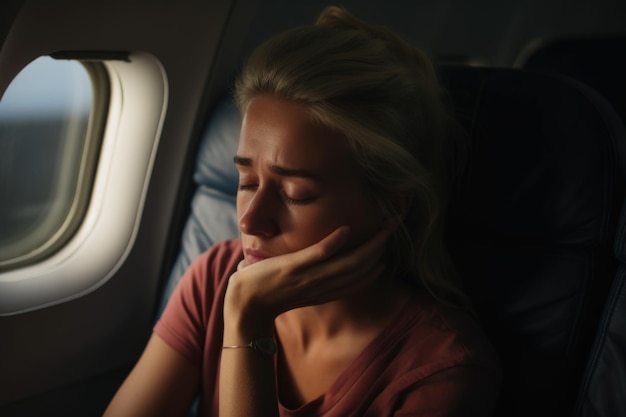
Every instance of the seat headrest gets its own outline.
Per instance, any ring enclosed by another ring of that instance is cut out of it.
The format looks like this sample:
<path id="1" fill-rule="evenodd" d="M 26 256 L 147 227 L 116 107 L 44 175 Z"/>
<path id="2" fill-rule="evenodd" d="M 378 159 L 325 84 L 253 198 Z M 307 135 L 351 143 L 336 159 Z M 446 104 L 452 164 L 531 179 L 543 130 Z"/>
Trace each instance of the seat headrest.
<path id="1" fill-rule="evenodd" d="M 225 193 L 229 195 L 236 195 L 238 179 L 238 174 L 232 159 L 236 152 L 241 124 L 241 117 L 231 96 L 222 99 L 215 108 L 207 124 L 201 140 L 197 156 L 194 177 L 194 182 L 198 185 L 205 186 Z"/>

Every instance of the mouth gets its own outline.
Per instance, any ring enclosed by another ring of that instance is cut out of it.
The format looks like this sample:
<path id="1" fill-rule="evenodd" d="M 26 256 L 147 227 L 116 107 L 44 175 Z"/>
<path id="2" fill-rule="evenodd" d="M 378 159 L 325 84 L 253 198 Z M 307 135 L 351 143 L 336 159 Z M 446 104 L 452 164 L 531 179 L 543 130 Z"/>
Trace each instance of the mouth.
<path id="1" fill-rule="evenodd" d="M 272 256 L 262 251 L 254 249 L 246 249 L 244 252 L 246 262 L 249 266 L 255 263 L 271 257 Z"/>

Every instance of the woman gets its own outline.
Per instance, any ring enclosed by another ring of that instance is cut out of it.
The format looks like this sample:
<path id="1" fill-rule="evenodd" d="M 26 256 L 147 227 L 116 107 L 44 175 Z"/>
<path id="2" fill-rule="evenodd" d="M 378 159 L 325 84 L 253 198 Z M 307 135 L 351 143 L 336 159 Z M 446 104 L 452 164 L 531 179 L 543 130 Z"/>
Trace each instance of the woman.
<path id="1" fill-rule="evenodd" d="M 200 394 L 200 415 L 207 416 L 477 416 L 489 415 L 495 406 L 500 375 L 494 352 L 472 317 L 465 298 L 454 282 L 442 241 L 445 173 L 443 154 L 446 117 L 431 64 L 422 54 L 386 30 L 359 21 L 340 8 L 326 8 L 315 25 L 297 28 L 268 40 L 253 53 L 236 84 L 236 99 L 244 118 L 235 162 L 240 176 L 237 207 L 241 239 L 220 243 L 197 259 L 181 282 L 156 328 L 141 358 L 109 406 L 106 416 L 184 415 L 196 394 Z"/>

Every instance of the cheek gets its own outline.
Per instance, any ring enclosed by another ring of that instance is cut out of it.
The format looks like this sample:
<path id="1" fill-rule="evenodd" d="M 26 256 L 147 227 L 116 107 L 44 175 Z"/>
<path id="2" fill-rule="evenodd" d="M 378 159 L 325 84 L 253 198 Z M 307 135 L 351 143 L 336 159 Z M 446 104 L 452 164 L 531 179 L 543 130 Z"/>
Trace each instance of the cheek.
<path id="1" fill-rule="evenodd" d="M 312 205 L 310 206 L 298 206 L 288 207 L 280 220 L 281 238 L 286 245 L 285 249 L 289 252 L 291 252 L 308 247 L 318 242 L 327 236 L 343 224 L 331 212 L 319 205 Z"/>
<path id="2" fill-rule="evenodd" d="M 351 227 L 351 234 L 350 245 L 353 247 L 363 242 L 371 237 L 379 230 L 381 223 L 379 212 L 371 199 L 361 193 L 353 192 L 351 196 L 343 199 L 340 205 L 336 207 L 335 214 L 336 219 L 341 221 L 341 225 L 347 225 Z"/>
<path id="3" fill-rule="evenodd" d="M 283 231 L 295 235 L 300 235 L 304 237 L 309 236 L 311 240 L 318 236 L 324 237 L 330 233 L 336 228 L 340 226 L 329 212 L 325 210 L 320 210 L 319 207 L 315 208 L 310 206 L 296 206 L 286 210 L 287 214 L 283 217 Z"/>
<path id="4" fill-rule="evenodd" d="M 348 199 L 333 200 L 332 204 L 321 205 L 312 210 L 305 209 L 292 211 L 290 231 L 300 240 L 301 244 L 306 246 L 319 241 L 341 226 L 350 226 L 352 235 L 346 248 L 353 248 L 368 238 L 378 229 L 376 219 L 372 216 L 370 208 L 366 203 L 357 204 L 347 203 Z M 351 200 L 355 202 L 360 200 Z"/>

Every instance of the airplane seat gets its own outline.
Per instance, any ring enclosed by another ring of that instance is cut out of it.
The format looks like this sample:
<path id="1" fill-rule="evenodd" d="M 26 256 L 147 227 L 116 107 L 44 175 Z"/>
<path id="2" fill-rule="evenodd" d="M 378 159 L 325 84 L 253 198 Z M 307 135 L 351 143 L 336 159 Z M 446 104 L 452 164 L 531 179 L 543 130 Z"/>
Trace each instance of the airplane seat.
<path id="1" fill-rule="evenodd" d="M 626 72 L 626 34 L 608 36 L 564 38 L 538 43 L 532 43 L 522 52 L 516 61 L 515 66 L 529 70 L 562 74 L 583 82 L 597 91 L 602 95 L 614 106 L 624 123 L 626 123 Z"/>
<path id="2" fill-rule="evenodd" d="M 238 142 L 241 119 L 232 97 L 227 96 L 220 101 L 210 116 L 203 133 L 198 150 L 193 176 L 193 181 L 196 188 L 191 201 L 190 211 L 183 230 L 180 245 L 180 250 L 167 280 L 158 314 L 160 316 L 170 296 L 186 270 L 196 257 L 219 241 L 238 237 L 238 231 L 235 202 L 238 182 L 238 173 L 233 162 Z"/>
<path id="3" fill-rule="evenodd" d="M 626 57 L 621 51 L 626 50 L 626 34 L 612 36 L 560 39 L 532 46 L 520 56 L 516 65 L 531 70 L 563 74 L 585 83 L 603 95 L 614 106 L 624 123 L 626 123 Z M 620 266 L 603 316 L 602 323 L 584 379 L 575 415 L 581 417 L 607 417 L 617 415 L 626 415 L 626 397 L 623 392 L 626 376 L 624 371 L 616 377 L 614 369 L 626 369 L 626 330 L 626 287 L 624 283 L 626 273 L 625 266 Z M 621 264 L 626 264 L 623 236 L 621 233 L 616 243 L 616 255 Z M 622 221 L 619 231 L 624 229 L 624 221 Z"/>
<path id="4" fill-rule="evenodd" d="M 455 67 L 440 68 L 442 82 L 449 96 L 453 113 L 465 131 L 468 150 L 465 165 L 455 182 L 449 210 L 448 239 L 452 256 L 485 328 L 501 358 L 504 374 L 504 383 L 497 416 L 570 416 L 606 297 L 617 267 L 612 248 L 625 189 L 626 132 L 614 110 L 603 98 L 586 86 L 564 77 L 512 69 Z M 614 371 L 623 376 L 626 368 Z"/>
<path id="5" fill-rule="evenodd" d="M 449 66 L 440 69 L 443 84 L 449 95 L 452 110 L 466 134 L 460 139 L 459 149 L 468 148 L 454 183 L 450 209 L 449 236 L 451 252 L 486 330 L 502 359 L 505 381 L 498 416 L 561 416 L 573 408 L 575 394 L 602 307 L 617 266 L 611 247 L 626 183 L 623 173 L 625 136 L 618 118 L 604 100 L 582 86 L 561 78 L 515 70 Z M 180 253 L 170 276 L 163 299 L 165 303 L 183 272 L 194 258 L 219 240 L 238 236 L 235 206 L 237 174 L 232 161 L 237 145 L 241 117 L 228 96 L 217 107 L 207 122 L 197 159 L 194 177 L 197 187 L 183 234 Z"/>
<path id="6" fill-rule="evenodd" d="M 609 417 L 626 415 L 626 397 L 625 393 L 626 381 L 626 204 L 622 209 L 622 214 L 615 246 L 616 256 L 620 263 L 603 315 L 601 323 L 588 365 L 585 373 L 575 414 L 576 417 Z"/>

